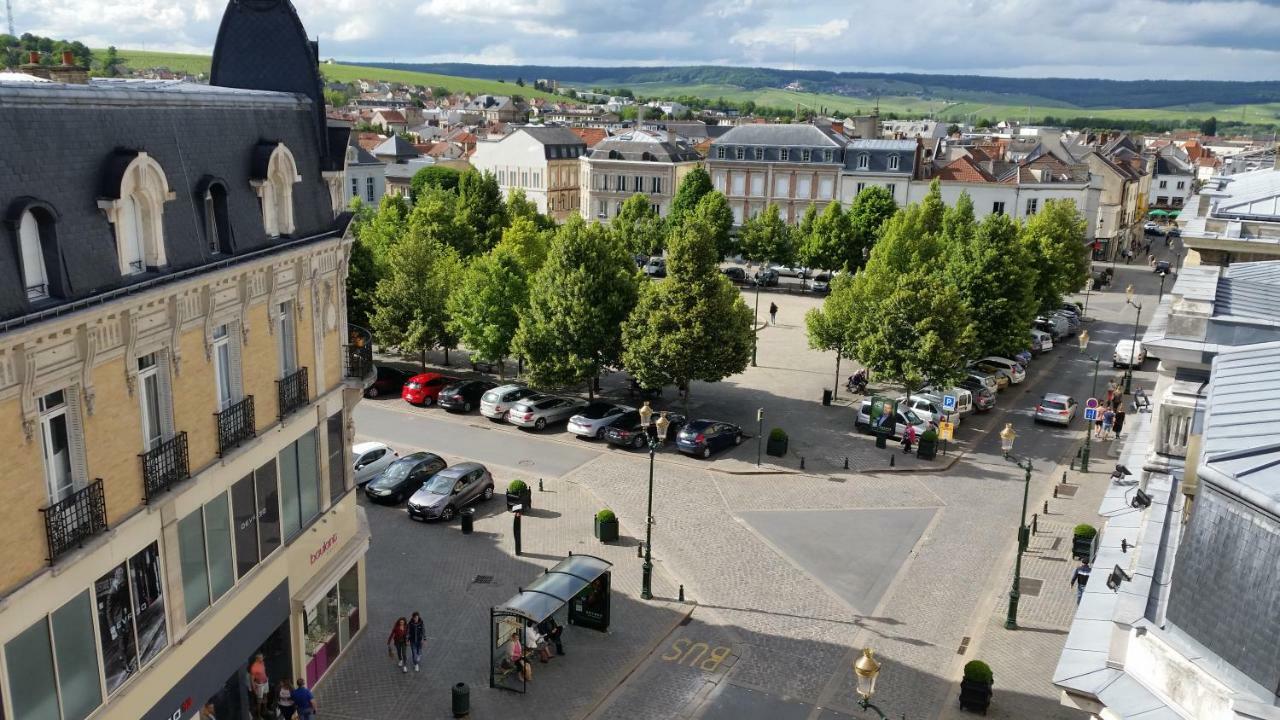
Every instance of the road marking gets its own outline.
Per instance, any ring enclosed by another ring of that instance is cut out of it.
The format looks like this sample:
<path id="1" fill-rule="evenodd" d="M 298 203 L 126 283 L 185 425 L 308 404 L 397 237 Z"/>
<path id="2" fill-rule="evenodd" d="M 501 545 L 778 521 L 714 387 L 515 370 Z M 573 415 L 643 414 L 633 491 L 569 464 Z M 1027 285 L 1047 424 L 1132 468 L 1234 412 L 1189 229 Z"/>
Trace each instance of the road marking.
<path id="1" fill-rule="evenodd" d="M 731 648 L 724 646 L 717 646 L 713 647 L 704 642 L 691 640 L 687 637 L 680 637 L 672 642 L 669 648 L 660 658 L 667 662 L 699 669 L 709 673 L 713 673 L 719 670 L 721 665 L 731 654 Z"/>

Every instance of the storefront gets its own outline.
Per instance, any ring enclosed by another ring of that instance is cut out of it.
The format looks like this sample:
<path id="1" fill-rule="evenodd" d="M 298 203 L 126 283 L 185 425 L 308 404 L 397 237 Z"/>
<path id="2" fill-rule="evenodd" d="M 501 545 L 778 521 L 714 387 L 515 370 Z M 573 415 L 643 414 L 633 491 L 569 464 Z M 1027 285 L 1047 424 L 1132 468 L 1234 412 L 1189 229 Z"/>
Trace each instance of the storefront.
<path id="1" fill-rule="evenodd" d="M 301 589 L 293 594 L 294 621 L 301 630 L 302 659 L 301 675 L 312 688 L 320 681 L 342 653 L 349 647 L 364 625 L 361 601 L 364 583 L 362 558 L 367 550 L 369 539 L 367 525 L 362 521 L 356 524 L 356 537 L 340 546 L 340 529 L 313 545 L 307 557 L 308 566 L 325 567 Z"/>

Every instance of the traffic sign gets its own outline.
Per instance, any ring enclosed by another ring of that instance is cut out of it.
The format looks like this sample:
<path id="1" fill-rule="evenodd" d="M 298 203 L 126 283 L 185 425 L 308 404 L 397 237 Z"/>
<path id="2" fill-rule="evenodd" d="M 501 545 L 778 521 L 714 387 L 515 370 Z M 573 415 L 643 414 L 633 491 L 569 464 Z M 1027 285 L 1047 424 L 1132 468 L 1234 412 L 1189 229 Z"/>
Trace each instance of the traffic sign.
<path id="1" fill-rule="evenodd" d="M 952 411 L 956 409 L 957 401 L 957 397 L 954 395 L 943 395 L 943 409 L 947 411 Z"/>
<path id="2" fill-rule="evenodd" d="M 1098 411 L 1096 407 L 1087 407 L 1084 412 L 1084 416 L 1085 420 L 1090 421 L 1095 421 L 1098 415 Z"/>
<path id="3" fill-rule="evenodd" d="M 953 439 L 954 423 L 944 421 L 939 423 L 939 439 L 945 440 L 949 440 Z"/>
<path id="4" fill-rule="evenodd" d="M 1089 398 L 1085 404 L 1086 408 L 1090 408 L 1091 409 L 1099 407 L 1099 401 L 1095 398 Z"/>

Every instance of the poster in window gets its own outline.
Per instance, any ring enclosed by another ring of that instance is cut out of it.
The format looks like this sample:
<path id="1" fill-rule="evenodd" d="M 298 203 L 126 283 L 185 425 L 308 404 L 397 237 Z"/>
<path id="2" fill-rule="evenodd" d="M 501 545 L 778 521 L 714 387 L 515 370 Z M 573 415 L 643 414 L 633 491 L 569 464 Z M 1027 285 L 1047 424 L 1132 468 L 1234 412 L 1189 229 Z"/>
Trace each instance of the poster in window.
<path id="1" fill-rule="evenodd" d="M 259 563 L 258 516 L 259 511 L 256 499 L 254 483 L 254 475 L 250 473 L 233 485 L 231 490 L 237 577 L 242 577 Z"/>
<path id="2" fill-rule="evenodd" d="M 164 592 L 161 577 L 161 561 L 157 543 L 153 543 L 129 559 L 129 574 L 132 582 L 134 618 L 137 630 L 139 667 L 146 667 L 153 658 L 167 646 L 166 614 L 164 604 Z"/>
<path id="3" fill-rule="evenodd" d="M 279 492 L 278 488 L 276 462 L 272 459 L 254 472 L 257 504 L 257 516 L 258 520 L 260 557 L 264 558 L 280 546 L 281 541 Z"/>
<path id="4" fill-rule="evenodd" d="M 611 576 L 610 572 L 606 572 L 584 588 L 570 600 L 568 618 L 571 624 L 607 632 L 610 621 L 610 596 Z"/>
<path id="5" fill-rule="evenodd" d="M 107 690 L 110 694 L 138 670 L 136 639 L 130 589 L 126 564 L 122 563 L 95 581 L 95 594 L 100 632 L 101 648 Z"/>

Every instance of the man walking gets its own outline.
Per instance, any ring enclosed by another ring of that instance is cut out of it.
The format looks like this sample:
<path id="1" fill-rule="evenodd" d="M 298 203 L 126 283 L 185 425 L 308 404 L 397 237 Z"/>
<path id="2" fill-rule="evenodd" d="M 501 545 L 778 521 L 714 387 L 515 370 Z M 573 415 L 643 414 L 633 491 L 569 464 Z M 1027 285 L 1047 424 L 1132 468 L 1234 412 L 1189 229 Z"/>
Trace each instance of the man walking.
<path id="1" fill-rule="evenodd" d="M 1077 589 L 1077 604 L 1079 604 L 1091 573 L 1091 567 L 1088 559 L 1083 559 L 1079 567 L 1075 569 L 1071 578 L 1069 585 L 1074 585 Z"/>
<path id="2" fill-rule="evenodd" d="M 770 325 L 776 326 L 776 317 L 778 310 L 776 303 L 771 302 L 769 310 L 770 320 Z"/>
<path id="3" fill-rule="evenodd" d="M 298 678 L 296 682 L 297 687 L 292 691 L 292 696 L 298 715 L 299 720 L 311 720 L 315 717 L 317 710 L 313 694 L 306 686 L 306 682 L 304 678 Z"/>

